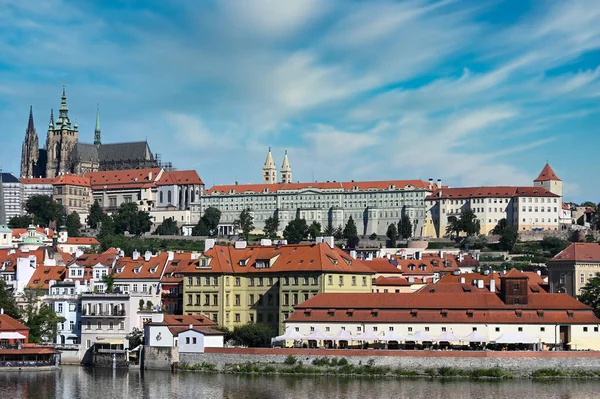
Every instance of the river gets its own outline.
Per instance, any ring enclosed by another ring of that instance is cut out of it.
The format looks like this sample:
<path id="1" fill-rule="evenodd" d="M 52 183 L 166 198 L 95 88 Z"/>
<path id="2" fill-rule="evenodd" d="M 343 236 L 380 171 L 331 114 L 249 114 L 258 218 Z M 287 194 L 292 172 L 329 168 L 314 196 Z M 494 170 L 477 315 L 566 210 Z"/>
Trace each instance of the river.
<path id="1" fill-rule="evenodd" d="M 336 377 L 268 376 L 205 374 L 181 372 L 175 375 L 159 371 L 145 371 L 142 376 L 139 371 L 82 368 L 75 366 L 63 366 L 61 370 L 53 372 L 0 372 L 0 398 L 76 398 L 95 399 L 182 398 L 273 399 L 277 398 L 304 399 L 424 398 L 431 399 L 491 398 L 495 399 L 538 398 L 584 399 L 597 398 L 600 391 L 600 381 L 588 380 L 567 380 L 538 382 L 529 380 L 487 381 L 457 380 L 344 378 Z"/>

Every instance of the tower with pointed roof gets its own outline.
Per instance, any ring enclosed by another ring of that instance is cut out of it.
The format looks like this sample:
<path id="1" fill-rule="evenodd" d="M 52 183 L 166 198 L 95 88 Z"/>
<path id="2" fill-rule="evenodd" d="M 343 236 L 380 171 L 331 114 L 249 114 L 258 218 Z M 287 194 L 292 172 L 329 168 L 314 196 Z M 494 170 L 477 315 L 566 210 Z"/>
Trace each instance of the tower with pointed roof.
<path id="1" fill-rule="evenodd" d="M 282 166 L 280 171 L 281 183 L 286 184 L 292 183 L 292 169 L 290 165 L 288 157 L 287 150 L 285 152 L 283 161 Z"/>
<path id="2" fill-rule="evenodd" d="M 38 170 L 37 172 L 39 157 L 39 148 L 38 137 L 34 125 L 32 106 L 30 107 L 29 119 L 24 142 L 23 141 L 22 148 L 21 164 L 20 175 L 23 177 L 36 177 Z"/>
<path id="3" fill-rule="evenodd" d="M 561 179 L 557 177 L 557 176 L 549 164 L 547 162 L 543 169 L 539 175 L 534 181 L 534 186 L 540 186 L 554 194 L 558 195 L 562 197 L 563 196 L 562 183 Z"/>
<path id="4" fill-rule="evenodd" d="M 100 146 L 101 144 L 101 134 L 100 123 L 100 119 L 99 104 L 97 107 L 96 124 L 95 123 L 94 139 L 94 145 L 96 146 Z"/>
<path id="5" fill-rule="evenodd" d="M 70 155 L 78 140 L 78 128 L 76 123 L 72 124 L 69 116 L 65 86 L 63 85 L 59 115 L 54 123 L 52 114 L 48 131 L 46 143 L 47 160 L 46 163 L 46 177 L 51 178 L 69 172 L 71 168 Z"/>
<path id="6" fill-rule="evenodd" d="M 270 146 L 268 153 L 263 169 L 262 182 L 264 184 L 273 184 L 277 182 L 277 169 L 273 159 Z"/>

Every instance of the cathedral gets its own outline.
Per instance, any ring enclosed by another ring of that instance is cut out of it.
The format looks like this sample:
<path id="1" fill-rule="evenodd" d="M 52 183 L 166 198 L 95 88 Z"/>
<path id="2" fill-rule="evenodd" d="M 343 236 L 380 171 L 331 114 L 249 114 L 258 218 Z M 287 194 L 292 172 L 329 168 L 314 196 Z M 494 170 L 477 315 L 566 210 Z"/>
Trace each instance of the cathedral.
<path id="1" fill-rule="evenodd" d="M 36 177 L 53 178 L 61 174 L 70 173 L 80 175 L 94 171 L 135 169 L 157 167 L 158 163 L 152 153 L 147 142 L 137 142 L 102 144 L 101 135 L 99 108 L 97 112 L 93 144 L 79 142 L 78 137 L 79 132 L 77 122 L 71 122 L 68 111 L 66 91 L 64 85 L 61 100 L 58 118 L 54 121 L 54 114 L 51 110 L 45 148 L 39 148 L 38 136 L 34 126 L 33 111 L 30 106 L 28 126 L 22 147 L 21 172 L 21 177 Z"/>

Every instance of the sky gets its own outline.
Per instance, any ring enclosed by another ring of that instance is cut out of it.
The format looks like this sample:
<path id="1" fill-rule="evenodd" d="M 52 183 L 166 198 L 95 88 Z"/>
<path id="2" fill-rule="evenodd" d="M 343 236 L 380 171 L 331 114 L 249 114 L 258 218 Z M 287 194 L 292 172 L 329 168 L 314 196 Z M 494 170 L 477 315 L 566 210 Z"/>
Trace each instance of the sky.
<path id="1" fill-rule="evenodd" d="M 493 0 L 389 1 L 371 0 L 109 0 L 95 1 L 37 0 L 0 0 L 0 163 L 5 171 L 19 175 L 21 149 L 31 104 L 41 145 L 45 144 L 50 108 L 58 109 L 63 82 L 66 86 L 70 118 L 78 121 L 80 142 L 93 142 L 96 106 L 100 106 L 103 143 L 148 140 L 151 150 L 179 169 L 196 169 L 206 185 L 259 182 L 269 146 L 279 167 L 287 149 L 295 181 L 418 179 L 440 179 L 449 186 L 530 185 L 548 161 L 563 182 L 565 200 L 600 202 L 600 179 L 597 172 L 597 152 L 600 141 L 600 1 Z"/>

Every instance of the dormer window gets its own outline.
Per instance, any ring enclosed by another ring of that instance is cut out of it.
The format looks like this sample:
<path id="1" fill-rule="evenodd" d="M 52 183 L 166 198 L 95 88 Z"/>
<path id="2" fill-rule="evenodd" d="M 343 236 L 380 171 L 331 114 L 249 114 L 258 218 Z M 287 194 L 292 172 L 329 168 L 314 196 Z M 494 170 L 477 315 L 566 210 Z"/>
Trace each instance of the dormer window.
<path id="1" fill-rule="evenodd" d="M 240 260 L 239 263 L 240 266 L 246 266 L 248 261 L 248 259 L 242 259 L 244 260 Z"/>
<path id="2" fill-rule="evenodd" d="M 152 274 L 156 273 L 157 267 L 152 267 L 154 268 L 151 268 L 149 272 Z"/>
<path id="3" fill-rule="evenodd" d="M 138 267 L 133 270 L 134 272 L 134 274 L 139 274 L 141 272 L 141 268 L 143 267 L 140 266 Z"/>

